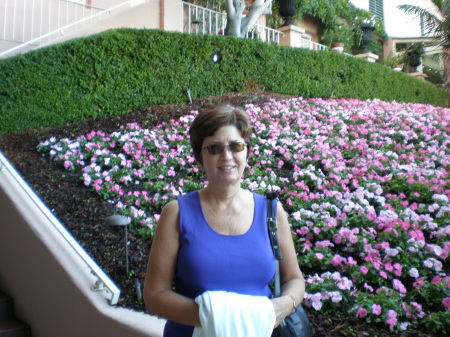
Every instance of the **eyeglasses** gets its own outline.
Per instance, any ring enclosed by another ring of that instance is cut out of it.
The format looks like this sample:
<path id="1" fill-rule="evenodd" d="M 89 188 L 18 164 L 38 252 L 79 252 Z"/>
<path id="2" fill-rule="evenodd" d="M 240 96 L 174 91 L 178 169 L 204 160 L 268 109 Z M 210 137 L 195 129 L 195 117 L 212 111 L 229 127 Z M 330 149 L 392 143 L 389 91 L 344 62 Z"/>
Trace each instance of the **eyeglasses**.
<path id="1" fill-rule="evenodd" d="M 217 154 L 222 154 L 225 148 L 226 148 L 233 153 L 242 152 L 245 148 L 247 146 L 245 143 L 239 142 L 232 142 L 227 145 L 217 144 L 212 144 L 201 149 L 203 150 L 207 149 L 206 150 L 208 154 L 216 155 Z"/>

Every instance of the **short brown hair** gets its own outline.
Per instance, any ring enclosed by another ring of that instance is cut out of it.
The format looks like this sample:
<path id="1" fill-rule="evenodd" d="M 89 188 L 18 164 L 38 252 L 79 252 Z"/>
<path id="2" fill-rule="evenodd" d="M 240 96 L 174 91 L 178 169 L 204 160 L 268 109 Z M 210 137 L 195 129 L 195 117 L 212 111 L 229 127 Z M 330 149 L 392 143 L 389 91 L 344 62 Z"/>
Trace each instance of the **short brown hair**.
<path id="1" fill-rule="evenodd" d="M 235 126 L 247 145 L 248 151 L 247 157 L 250 152 L 252 141 L 251 142 L 252 132 L 249 117 L 242 109 L 226 104 L 221 104 L 202 111 L 197 115 L 192 124 L 189 131 L 191 145 L 195 159 L 201 164 L 203 163 L 202 156 L 202 148 L 205 138 L 213 136 L 217 131 L 219 129 L 224 126 Z"/>

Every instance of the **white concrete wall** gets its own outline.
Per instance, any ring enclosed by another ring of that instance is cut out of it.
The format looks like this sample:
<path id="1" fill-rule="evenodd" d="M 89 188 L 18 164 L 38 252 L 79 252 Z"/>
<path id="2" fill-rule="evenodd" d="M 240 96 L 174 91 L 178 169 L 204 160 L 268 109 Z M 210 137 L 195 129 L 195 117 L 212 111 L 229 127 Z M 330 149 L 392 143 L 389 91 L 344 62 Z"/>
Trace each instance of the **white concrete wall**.
<path id="1" fill-rule="evenodd" d="M 159 29 L 161 25 L 160 18 L 160 4 L 161 0 L 148 0 L 148 1 L 139 5 L 126 9 L 126 10 L 113 13 L 109 16 L 74 32 L 66 35 L 42 45 L 43 46 L 63 42 L 75 38 L 83 37 L 102 32 L 110 29 L 123 28 L 148 29 Z M 181 0 L 180 2 L 180 8 L 181 6 Z"/>
<path id="2" fill-rule="evenodd" d="M 137 337 L 152 336 L 161 337 L 165 321 L 149 315 L 110 305 L 105 292 L 95 292 L 91 290 L 95 280 L 84 262 L 54 227 L 42 208 L 32 200 L 10 172 L 2 169 L 0 176 L 0 290 L 13 298 L 17 317 L 30 325 L 33 337 L 109 337 L 130 336 Z"/>
<path id="3" fill-rule="evenodd" d="M 111 29 L 122 28 L 149 29 L 160 29 L 168 31 L 183 32 L 183 9 L 181 0 L 133 0 L 130 5 L 120 6 L 109 13 L 103 12 L 93 21 L 85 21 L 76 25 L 72 24 L 101 11 L 94 9 L 90 11 L 82 6 L 64 0 L 16 0 L 16 2 L 8 2 L 0 1 L 0 14 L 6 21 L 0 25 L 0 53 L 28 41 L 36 40 L 31 46 L 46 46 L 79 37 L 87 36 Z M 92 0 L 87 3 L 95 8 L 110 9 L 127 2 L 125 0 Z M 31 48 L 24 48 L 6 56 L 8 57 Z M 41 40 L 40 37 L 51 32 L 57 32 Z M 61 30 L 60 27 L 72 25 Z"/>

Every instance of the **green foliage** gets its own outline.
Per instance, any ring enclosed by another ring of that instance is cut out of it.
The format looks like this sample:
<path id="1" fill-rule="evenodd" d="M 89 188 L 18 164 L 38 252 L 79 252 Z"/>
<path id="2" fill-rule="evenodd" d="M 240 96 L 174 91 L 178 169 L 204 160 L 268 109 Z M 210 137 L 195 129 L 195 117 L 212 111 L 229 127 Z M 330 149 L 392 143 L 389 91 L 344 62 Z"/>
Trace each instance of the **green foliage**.
<path id="1" fill-rule="evenodd" d="M 350 1 L 346 0 L 337 0 L 333 1 L 321 0 L 304 0 L 300 1 L 297 1 L 296 5 L 297 11 L 297 17 L 301 19 L 304 14 L 308 14 L 312 15 L 322 21 L 322 23 L 328 26 L 332 26 L 334 23 L 337 17 L 347 20 L 349 19 L 352 20 L 357 17 L 361 10 L 355 7 Z"/>
<path id="2" fill-rule="evenodd" d="M 120 115 L 134 108 L 138 109 L 158 104 L 178 103 L 189 101 L 185 90 L 190 89 L 191 96 L 195 98 L 235 91 L 246 91 L 249 86 L 263 88 L 267 91 L 309 97 L 326 97 L 392 100 L 423 103 L 445 106 L 447 95 L 445 91 L 430 84 L 407 75 L 393 72 L 385 67 L 356 58 L 329 52 L 322 52 L 280 46 L 257 41 L 226 36 L 192 35 L 154 30 L 118 29 L 52 46 L 0 61 L 0 72 L 3 76 L 0 82 L 0 135 L 31 128 L 40 128 L 59 125 L 112 115 Z M 220 52 L 221 62 L 214 63 L 211 56 L 213 52 Z"/>
<path id="3" fill-rule="evenodd" d="M 421 59 L 425 52 L 425 47 L 423 43 L 421 42 L 417 42 L 419 43 L 413 43 L 407 46 L 407 48 L 404 54 L 404 56 L 403 61 L 407 64 L 409 64 L 411 60 L 419 60 Z"/>
<path id="4" fill-rule="evenodd" d="M 345 23 L 336 23 L 322 30 L 320 35 L 322 36 L 320 43 L 330 47 L 332 43 L 344 43 L 344 47 L 347 52 L 350 52 L 351 47 L 353 46 L 354 34 L 350 27 Z"/>
<path id="5" fill-rule="evenodd" d="M 432 83 L 437 84 L 444 84 L 445 82 L 444 78 L 443 78 L 442 74 L 439 70 L 435 69 L 426 66 L 423 68 L 423 72 L 427 75 L 426 80 Z"/>
<path id="6" fill-rule="evenodd" d="M 373 14 L 370 12 L 359 8 L 355 6 L 348 0 L 338 0 L 334 1 L 322 0 L 298 0 L 296 3 L 296 11 L 295 18 L 300 21 L 306 16 L 312 16 L 321 22 L 323 27 L 320 33 L 321 43 L 325 45 L 330 46 L 332 42 L 341 42 L 345 44 L 344 48 L 346 52 L 354 54 L 360 53 L 362 49 L 361 41 L 363 33 L 361 27 L 361 22 L 372 18 Z M 375 19 L 374 24 L 375 29 L 373 33 L 374 38 L 367 48 L 374 54 L 380 54 L 382 50 L 382 43 L 375 37 L 386 37 L 387 35 L 384 29 L 384 25 L 382 21 Z M 269 25 L 274 28 L 279 27 L 283 21 L 278 14 L 279 2 L 273 2 L 273 14 L 268 17 Z M 336 37 L 341 34 L 341 41 L 335 41 Z"/>
<path id="7" fill-rule="evenodd" d="M 398 65 L 402 65 L 404 62 L 404 54 L 400 53 L 394 53 L 392 50 L 389 54 L 389 56 L 383 59 L 381 63 L 386 66 L 390 67 L 394 67 Z"/>

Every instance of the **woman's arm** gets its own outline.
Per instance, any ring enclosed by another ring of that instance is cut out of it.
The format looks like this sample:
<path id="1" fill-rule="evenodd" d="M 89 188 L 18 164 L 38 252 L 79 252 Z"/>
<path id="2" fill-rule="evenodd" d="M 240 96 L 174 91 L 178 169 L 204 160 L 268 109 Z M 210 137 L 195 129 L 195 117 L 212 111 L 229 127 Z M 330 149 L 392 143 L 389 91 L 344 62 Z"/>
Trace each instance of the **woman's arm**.
<path id="1" fill-rule="evenodd" d="M 287 217 L 281 203 L 278 203 L 277 210 L 278 238 L 283 258 L 280 262 L 280 271 L 281 297 L 272 299 L 272 300 L 277 318 L 276 322 L 276 326 L 281 323 L 282 320 L 293 312 L 294 304 L 295 299 L 295 306 L 299 306 L 303 299 L 305 291 L 305 282 L 301 271 L 299 267 L 290 228 Z"/>
<path id="2" fill-rule="evenodd" d="M 174 292 L 172 287 L 177 261 L 179 246 L 179 209 L 178 202 L 175 200 L 168 203 L 164 208 L 160 217 L 152 244 L 144 284 L 144 300 L 147 311 L 153 314 L 170 320 L 182 324 L 194 326 L 200 326 L 199 312 L 199 308 L 195 301 Z"/>

